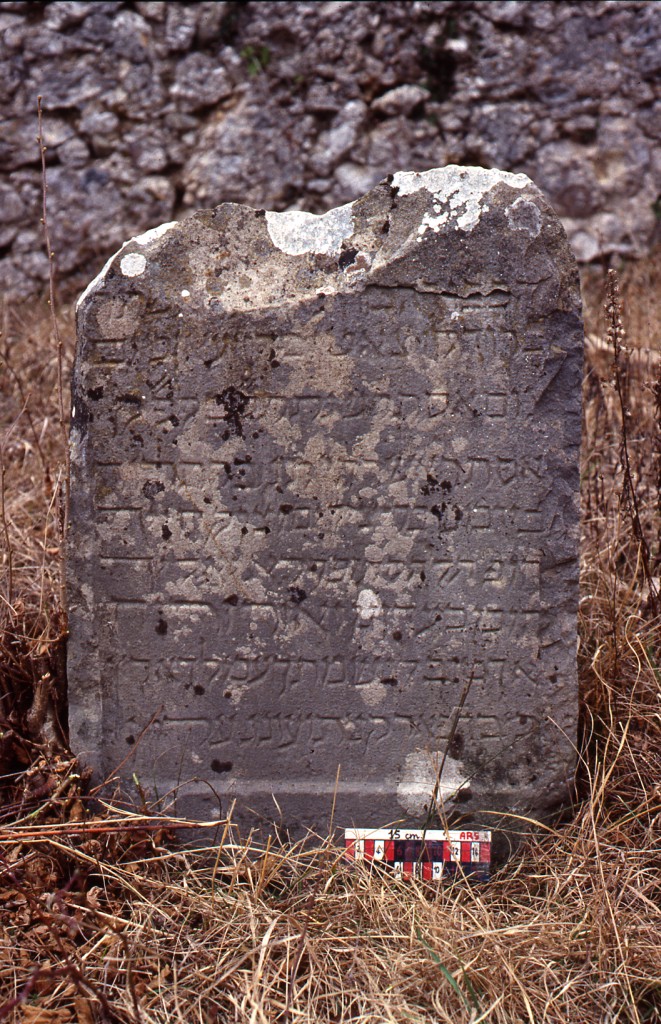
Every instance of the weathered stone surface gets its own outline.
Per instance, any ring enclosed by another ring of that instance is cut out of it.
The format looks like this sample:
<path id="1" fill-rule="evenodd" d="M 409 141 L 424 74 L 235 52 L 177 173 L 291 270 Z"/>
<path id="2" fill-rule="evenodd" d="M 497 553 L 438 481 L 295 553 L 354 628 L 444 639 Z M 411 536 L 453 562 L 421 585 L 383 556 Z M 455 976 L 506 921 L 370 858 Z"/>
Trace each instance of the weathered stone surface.
<path id="1" fill-rule="evenodd" d="M 80 300 L 72 443 L 69 684 L 71 741 L 104 778 L 131 753 L 121 772 L 162 794 L 182 783 L 178 810 L 212 816 L 236 797 L 238 817 L 252 821 L 247 808 L 291 826 L 326 829 L 335 790 L 337 824 L 375 826 L 399 819 L 418 824 L 426 817 L 436 783 L 445 809 L 479 819 L 482 810 L 541 814 L 565 796 L 575 739 L 578 477 L 582 335 L 576 269 L 561 225 L 538 189 L 524 176 L 480 169 L 448 168 L 395 174 L 354 204 L 324 214 L 267 213 L 231 203 L 133 239 L 113 258 Z"/>
<path id="2" fill-rule="evenodd" d="M 126 238 L 163 220 L 178 219 L 201 207 L 234 200 L 274 209 L 297 207 L 318 213 L 363 194 L 397 165 L 421 170 L 444 163 L 469 163 L 527 173 L 544 191 L 561 217 L 578 260 L 589 261 L 608 253 L 645 256 L 655 231 L 661 187 L 661 119 L 658 115 L 661 84 L 661 22 L 657 0 L 495 3 L 491 0 L 347 3 L 292 2 L 200 3 L 57 2 L 0 4 L 0 182 L 12 189 L 3 219 L 10 231 L 0 243 L 0 290 L 22 296 L 43 290 L 48 274 L 41 234 L 41 183 L 36 131 L 36 96 L 43 94 L 48 164 L 51 170 L 51 232 L 59 266 L 59 280 L 70 292 Z"/>

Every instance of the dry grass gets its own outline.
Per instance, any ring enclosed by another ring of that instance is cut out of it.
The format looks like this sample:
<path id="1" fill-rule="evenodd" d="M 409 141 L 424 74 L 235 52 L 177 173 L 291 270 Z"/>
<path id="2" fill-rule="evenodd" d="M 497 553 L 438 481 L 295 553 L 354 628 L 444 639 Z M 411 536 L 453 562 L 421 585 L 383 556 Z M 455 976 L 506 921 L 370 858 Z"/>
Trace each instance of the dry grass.
<path id="1" fill-rule="evenodd" d="M 292 1022 L 534 1023 L 661 1022 L 661 629 L 655 597 L 659 568 L 661 310 L 650 292 L 661 264 L 660 255 L 643 268 L 632 268 L 623 276 L 629 353 L 619 352 L 616 381 L 607 325 L 591 309 L 586 363 L 583 474 L 583 578 L 580 621 L 581 759 L 574 812 L 553 830 L 538 831 L 486 887 L 460 879 L 442 889 L 347 868 L 329 843 L 258 852 L 228 838 L 205 853 L 173 852 L 171 821 L 107 812 L 90 817 L 75 764 L 58 745 L 57 716 L 61 637 L 57 480 L 62 455 L 58 416 L 56 350 L 44 315 L 5 314 L 1 436 L 4 507 L 0 530 L 5 539 L 0 587 L 0 727 L 6 802 L 0 818 L 0 1018 L 18 1022 Z M 627 433 L 632 489 L 628 494 L 622 456 L 622 422 Z M 71 316 L 64 314 L 61 327 L 71 353 Z M 641 534 L 649 551 L 646 573 Z"/>

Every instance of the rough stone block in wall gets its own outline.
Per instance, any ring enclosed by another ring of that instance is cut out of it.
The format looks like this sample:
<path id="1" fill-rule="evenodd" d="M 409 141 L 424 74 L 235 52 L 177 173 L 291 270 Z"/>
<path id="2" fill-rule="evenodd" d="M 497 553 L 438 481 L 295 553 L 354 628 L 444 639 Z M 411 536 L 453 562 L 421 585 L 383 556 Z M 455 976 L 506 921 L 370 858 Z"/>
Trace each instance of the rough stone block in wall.
<path id="1" fill-rule="evenodd" d="M 225 814 L 234 799 L 238 821 L 278 820 L 293 830 L 328 827 L 334 794 L 337 825 L 423 824 L 430 812 L 463 813 L 465 821 L 496 823 L 485 811 L 540 815 L 564 799 L 572 770 L 577 708 L 576 649 L 578 473 L 582 333 L 576 268 L 563 229 L 539 190 L 523 175 L 453 166 L 421 173 L 396 173 L 356 202 L 324 214 L 272 213 L 230 203 L 133 238 L 80 298 L 73 400 L 69 667 L 71 740 L 103 780 L 119 765 L 130 794 L 132 774 L 159 795 L 179 789 L 177 811 L 207 818 Z"/>

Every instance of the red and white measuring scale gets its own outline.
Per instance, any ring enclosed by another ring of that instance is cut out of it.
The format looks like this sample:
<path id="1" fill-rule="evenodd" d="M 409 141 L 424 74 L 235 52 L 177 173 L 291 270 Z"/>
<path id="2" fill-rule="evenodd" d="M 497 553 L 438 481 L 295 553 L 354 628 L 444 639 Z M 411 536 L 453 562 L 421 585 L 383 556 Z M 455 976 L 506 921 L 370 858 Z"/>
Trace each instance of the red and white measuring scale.
<path id="1" fill-rule="evenodd" d="M 426 830 L 402 828 L 372 830 L 366 829 L 345 829 L 345 857 L 350 861 L 382 865 L 392 869 L 396 876 L 431 881 L 451 877 L 459 872 L 480 880 L 488 879 L 491 857 L 491 832 L 468 830 Z"/>

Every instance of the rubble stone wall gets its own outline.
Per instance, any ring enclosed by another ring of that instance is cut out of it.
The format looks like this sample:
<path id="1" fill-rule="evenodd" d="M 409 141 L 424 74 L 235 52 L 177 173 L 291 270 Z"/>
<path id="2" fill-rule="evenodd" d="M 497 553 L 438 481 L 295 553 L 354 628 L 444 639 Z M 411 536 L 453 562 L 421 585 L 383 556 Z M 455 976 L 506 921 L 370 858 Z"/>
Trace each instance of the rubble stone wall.
<path id="1" fill-rule="evenodd" d="M 526 173 L 542 188 L 562 218 L 577 258 L 586 263 L 608 252 L 643 256 L 654 234 L 661 190 L 661 119 L 658 108 L 661 61 L 661 4 L 654 2 L 393 2 L 236 3 L 0 2 L 0 289 L 23 297 L 42 291 L 48 270 L 40 230 L 41 179 L 36 132 L 37 95 L 42 94 L 48 155 L 49 204 L 60 282 L 72 290 L 90 279 L 110 253 L 141 230 L 229 200 L 279 210 L 298 208 L 318 213 L 354 199 L 398 167 L 419 170 L 450 163 L 473 164 Z"/>

